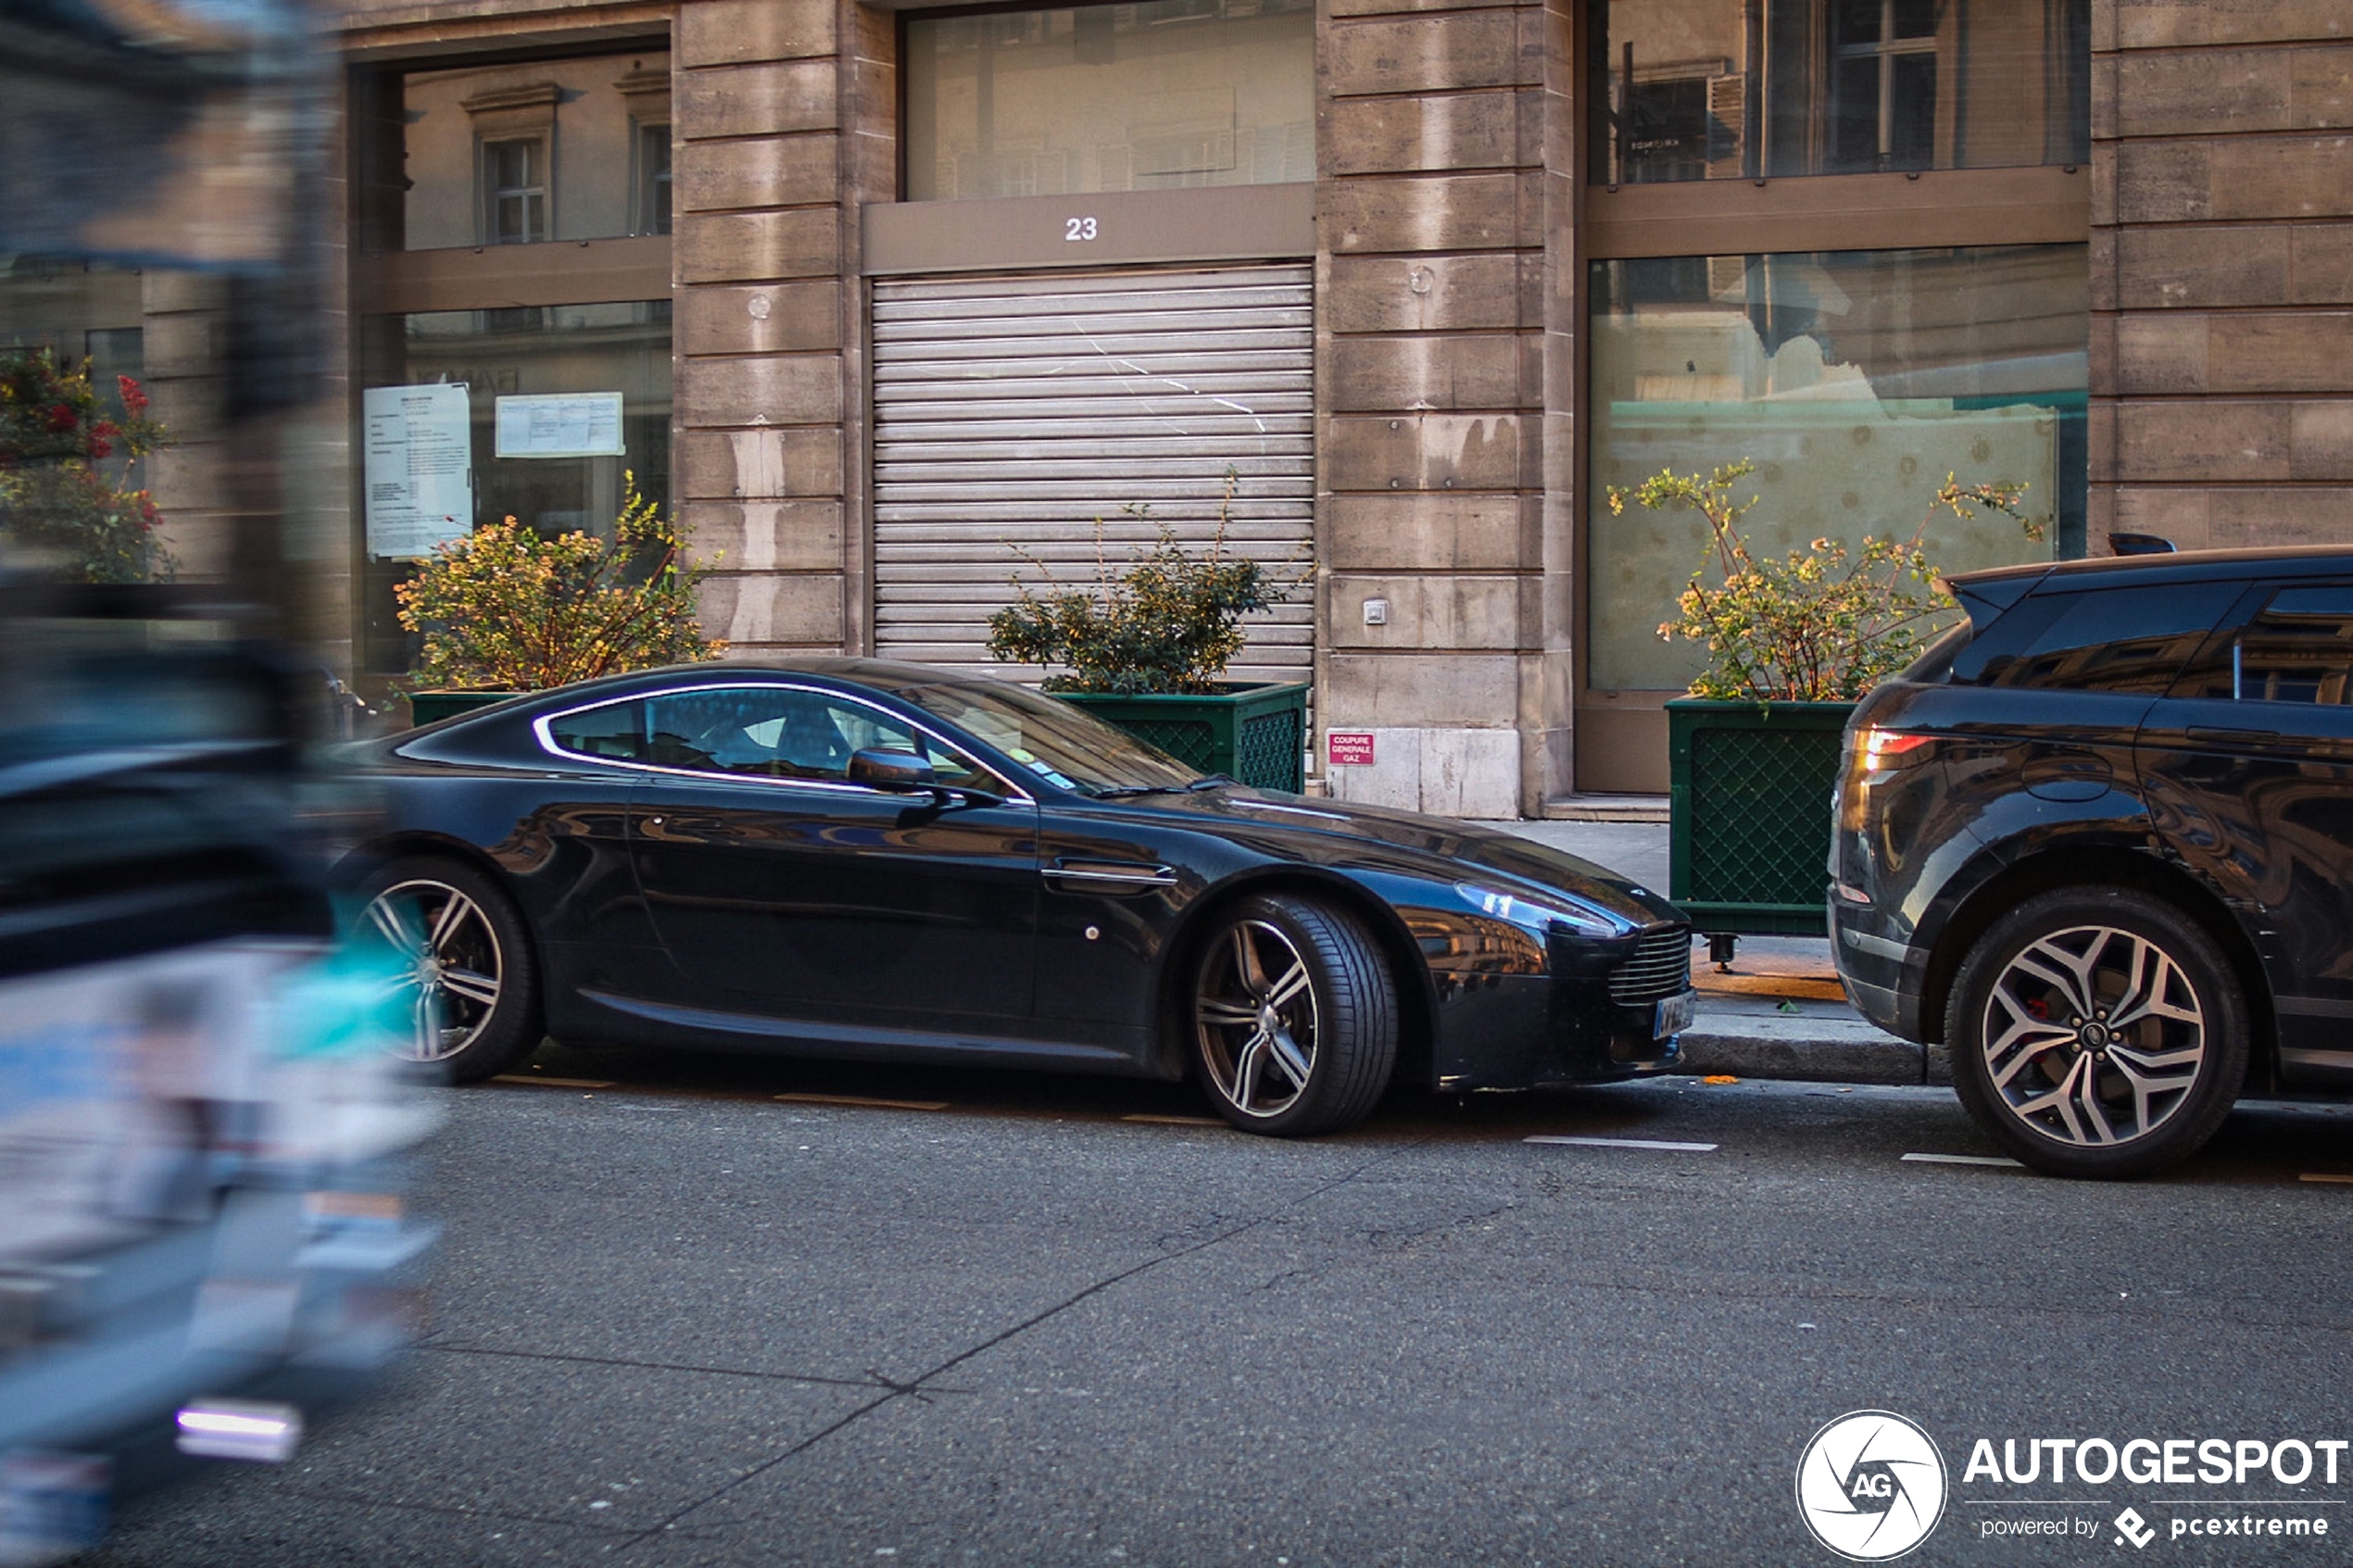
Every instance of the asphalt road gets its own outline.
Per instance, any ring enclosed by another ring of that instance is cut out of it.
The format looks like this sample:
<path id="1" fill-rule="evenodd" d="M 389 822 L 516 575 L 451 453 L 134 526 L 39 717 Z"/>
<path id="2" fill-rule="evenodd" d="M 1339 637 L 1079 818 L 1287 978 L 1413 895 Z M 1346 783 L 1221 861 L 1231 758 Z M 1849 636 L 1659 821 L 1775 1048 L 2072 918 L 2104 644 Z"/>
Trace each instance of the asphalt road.
<path id="1" fill-rule="evenodd" d="M 2303 1177 L 2353 1173 L 2353 1118 L 2340 1109 L 2243 1109 L 2207 1156 L 2172 1179 L 2118 1186 L 2056 1183 L 2007 1166 L 1904 1160 L 1990 1153 L 1944 1090 L 1671 1081 L 1543 1097 L 1396 1099 L 1349 1136 L 1287 1145 L 1205 1125 L 1185 1090 L 995 1074 L 956 1078 L 720 1060 L 547 1054 L 527 1084 L 456 1092 L 421 1206 L 446 1223 L 432 1334 L 395 1388 L 318 1435 L 286 1468 L 225 1470 L 213 1484 L 134 1505 L 99 1564 L 315 1568 L 336 1564 L 1835 1564 L 1801 1523 L 1793 1476 L 1809 1436 L 1843 1412 L 1883 1408 L 1920 1424 L 1948 1467 L 1943 1520 L 1906 1562 L 2353 1562 L 2353 1453 L 2337 1482 L 2136 1485 L 1964 1478 L 1975 1441 L 2037 1438 L 2353 1439 L 2347 1392 L 2353 1185 Z M 2272 1517 L 2328 1520 L 2329 1537 L 2171 1535 L 2225 1513 L 2261 1532 Z M 2129 1504 L 2154 1533 L 2137 1549 L 2110 1522 Z M 2068 1537 L 2009 1535 L 2028 1520 L 2067 1520 Z M 935 1110 L 775 1095 L 949 1102 Z"/>

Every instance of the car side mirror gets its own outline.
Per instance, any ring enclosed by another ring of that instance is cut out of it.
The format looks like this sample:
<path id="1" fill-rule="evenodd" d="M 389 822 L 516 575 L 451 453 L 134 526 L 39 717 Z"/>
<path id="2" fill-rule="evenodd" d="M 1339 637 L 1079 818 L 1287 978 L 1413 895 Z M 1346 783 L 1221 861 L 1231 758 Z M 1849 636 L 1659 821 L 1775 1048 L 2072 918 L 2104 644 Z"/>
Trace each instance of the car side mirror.
<path id="1" fill-rule="evenodd" d="M 930 763 L 915 752 L 887 747 L 871 747 L 856 751 L 848 762 L 847 778 L 850 783 L 886 790 L 925 790 L 936 786 L 937 776 Z"/>

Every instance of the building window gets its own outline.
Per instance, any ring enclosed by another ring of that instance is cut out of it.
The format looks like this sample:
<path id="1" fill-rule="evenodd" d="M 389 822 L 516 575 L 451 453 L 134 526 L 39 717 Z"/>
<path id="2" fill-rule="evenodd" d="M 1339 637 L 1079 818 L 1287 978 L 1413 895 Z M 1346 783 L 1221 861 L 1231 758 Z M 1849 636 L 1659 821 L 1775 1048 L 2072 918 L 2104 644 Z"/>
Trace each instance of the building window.
<path id="1" fill-rule="evenodd" d="M 634 210 L 631 232 L 641 235 L 667 235 L 673 232 L 672 194 L 672 128 L 668 122 L 635 123 L 634 141 Z"/>
<path id="2" fill-rule="evenodd" d="M 916 17 L 905 22 L 905 196 L 912 201 L 1313 181 L 1314 177 L 1314 12 L 1311 0 L 1141 0 L 1137 3 L 1028 11 Z"/>
<path id="3" fill-rule="evenodd" d="M 548 192 L 547 142 L 538 138 L 513 138 L 482 143 L 480 158 L 482 215 L 481 242 L 484 245 L 506 245 L 540 242 L 548 238 L 547 216 Z"/>
<path id="4" fill-rule="evenodd" d="M 1937 119 L 1937 0 L 1836 0 L 1830 16 L 1831 95 L 1826 109 L 1831 144 L 1828 172 L 1931 168 Z"/>
<path id="5" fill-rule="evenodd" d="M 1592 182 L 1603 185 L 1854 172 L 2081 164 L 2089 158 L 2089 0 L 1590 0 Z"/>
<path id="6" fill-rule="evenodd" d="M 364 90 L 360 138 L 364 249 L 413 251 L 560 241 L 589 241 L 669 233 L 670 56 L 663 50 L 487 65 L 440 66 L 372 74 Z"/>
<path id="7" fill-rule="evenodd" d="M 1757 465 L 1740 493 L 1762 497 L 1744 523 L 1758 552 L 1780 557 L 1816 538 L 1909 537 L 1948 473 L 1966 483 L 2025 483 L 2027 509 L 2057 523 L 2038 544 L 2005 518 L 1931 520 L 1925 542 L 1931 560 L 1948 571 L 2081 552 L 2084 515 L 2089 265 L 2082 245 L 1617 259 L 1592 264 L 1591 497 L 1586 649 L 1591 687 L 1667 692 L 1681 688 L 1705 660 L 1701 649 L 1656 634 L 1707 551 L 1705 525 L 1691 513 L 1608 512 L 1605 491 L 1661 471 L 1701 472 L 1744 457 Z"/>

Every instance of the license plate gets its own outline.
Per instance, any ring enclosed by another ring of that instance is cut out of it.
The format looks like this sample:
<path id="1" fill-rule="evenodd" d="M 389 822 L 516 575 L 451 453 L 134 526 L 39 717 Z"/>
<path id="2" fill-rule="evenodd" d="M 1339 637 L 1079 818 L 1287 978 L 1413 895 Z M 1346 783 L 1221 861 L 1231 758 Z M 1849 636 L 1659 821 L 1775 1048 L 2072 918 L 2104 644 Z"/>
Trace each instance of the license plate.
<path id="1" fill-rule="evenodd" d="M 1690 1028 L 1694 1018 L 1697 993 L 1695 989 L 1688 989 L 1678 995 L 1661 999 L 1655 1004 L 1653 1038 L 1666 1038 L 1679 1034 Z"/>

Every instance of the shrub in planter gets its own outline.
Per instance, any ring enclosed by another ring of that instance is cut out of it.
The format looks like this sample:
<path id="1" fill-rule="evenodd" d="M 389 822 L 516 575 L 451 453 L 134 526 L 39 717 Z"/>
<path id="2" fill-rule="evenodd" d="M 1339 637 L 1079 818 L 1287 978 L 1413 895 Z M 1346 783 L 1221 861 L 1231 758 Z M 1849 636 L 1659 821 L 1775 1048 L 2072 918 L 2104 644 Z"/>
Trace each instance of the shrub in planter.
<path id="1" fill-rule="evenodd" d="M 79 367 L 58 361 L 51 349 L 0 350 L 0 531 L 16 563 L 44 575 L 87 583 L 132 583 L 169 578 L 175 563 L 157 534 L 162 518 L 149 492 L 131 483 L 137 460 L 166 444 L 163 426 L 147 415 L 148 399 L 133 377 L 118 376 L 117 389 L 123 411 L 120 419 L 107 414 L 85 359 Z"/>
<path id="2" fill-rule="evenodd" d="M 1059 588 L 1041 594 L 1015 578 L 1016 602 L 990 616 L 988 648 L 995 659 L 1062 667 L 1043 682 L 1044 689 L 1078 705 L 1205 772 L 1224 773 L 1264 787 L 1300 789 L 1305 740 L 1305 685 L 1228 683 L 1218 679 L 1244 642 L 1240 618 L 1283 601 L 1296 585 L 1255 560 L 1224 554 L 1224 541 L 1238 478 L 1229 470 L 1213 542 L 1205 552 L 1189 548 L 1164 526 L 1157 543 L 1114 572 L 1104 551 L 1098 524 L 1098 576 L 1091 589 Z M 1136 505 L 1127 513 L 1142 520 L 1149 508 Z M 1024 554 L 1050 583 L 1051 571 Z"/>
<path id="3" fill-rule="evenodd" d="M 1692 508 L 1710 527 L 1709 557 L 1678 600 L 1678 618 L 1659 626 L 1661 639 L 1686 638 L 1705 645 L 1709 663 L 1688 688 L 1692 697 L 1720 700 L 1852 702 L 1908 663 L 1950 620 L 1956 603 L 1941 587 L 1921 546 L 1927 526 L 1943 508 L 1961 517 L 1990 510 L 2013 519 L 2032 540 L 2045 537 L 2044 525 L 2020 509 L 2026 484 L 1961 484 L 1950 473 L 1908 539 L 1865 536 L 1856 549 L 1828 537 L 1779 559 L 1753 553 L 1739 526 L 1758 497 L 1734 502 L 1733 488 L 1755 466 L 1745 459 L 1717 469 L 1711 476 L 1664 471 L 1632 487 L 1610 486 L 1606 500 L 1614 516 L 1630 500 L 1648 510 Z"/>
<path id="4" fill-rule="evenodd" d="M 635 490 L 633 475 L 624 475 L 625 500 L 610 543 L 583 530 L 545 537 L 510 517 L 437 547 L 415 576 L 396 589 L 400 624 L 423 635 L 421 655 L 410 678 L 420 696 L 439 690 L 517 694 L 642 668 L 717 659 L 725 645 L 704 635 L 695 615 L 701 572 L 685 561 L 685 538 L 673 518 Z"/>
<path id="5" fill-rule="evenodd" d="M 1744 459 L 1703 475 L 1666 472 L 1606 494 L 1613 514 L 1630 501 L 1648 509 L 1696 509 L 1709 525 L 1708 556 L 1679 598 L 1677 618 L 1659 626 L 1661 639 L 1685 638 L 1704 645 L 1709 659 L 1684 699 L 1668 703 L 1670 782 L 1669 893 L 1712 933 L 1822 934 L 1829 804 L 1840 764 L 1839 739 L 1852 705 L 1876 683 L 1910 663 L 1957 610 L 1921 546 L 1925 530 L 1941 509 L 1962 516 L 1991 511 L 2012 519 L 2031 540 L 2045 537 L 2044 525 L 2022 511 L 2023 483 L 1962 484 L 1950 473 L 1908 538 L 1867 536 L 1854 547 L 1826 537 L 1778 559 L 1751 550 L 1739 523 L 1757 499 L 1734 500 L 1734 488 L 1754 468 Z"/>

